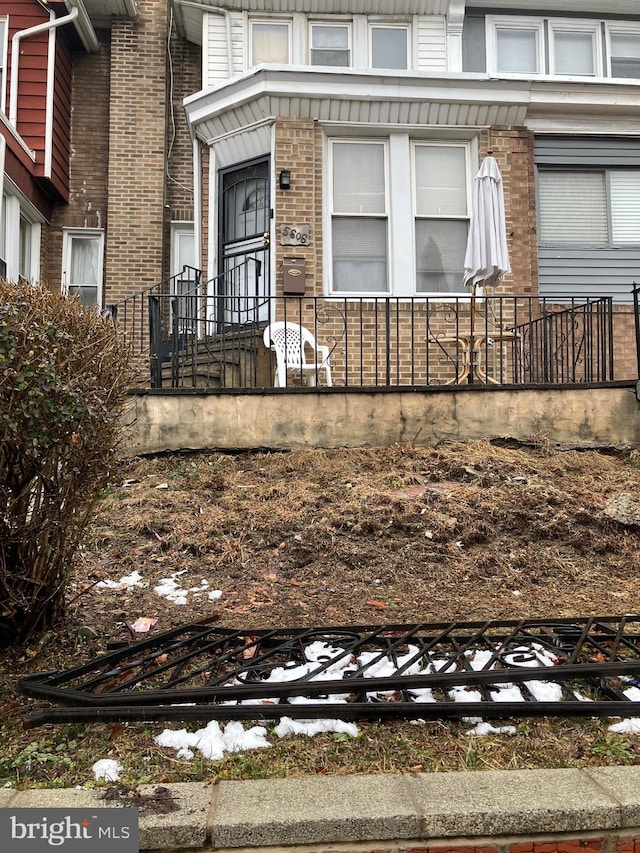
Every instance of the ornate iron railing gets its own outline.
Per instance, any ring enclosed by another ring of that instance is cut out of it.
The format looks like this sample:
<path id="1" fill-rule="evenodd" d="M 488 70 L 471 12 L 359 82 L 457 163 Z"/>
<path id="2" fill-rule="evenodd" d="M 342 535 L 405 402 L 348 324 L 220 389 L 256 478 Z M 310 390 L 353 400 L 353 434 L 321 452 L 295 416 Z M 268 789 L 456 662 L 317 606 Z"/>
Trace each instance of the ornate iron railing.
<path id="1" fill-rule="evenodd" d="M 343 719 L 499 717 L 546 714 L 567 715 L 626 715 L 635 713 L 634 704 L 640 701 L 640 616 L 395 625 L 324 627 L 290 629 L 236 630 L 214 627 L 205 621 L 181 627 L 109 653 L 70 670 L 30 675 L 19 681 L 20 693 L 73 707 L 37 709 L 26 716 L 27 726 L 52 722 L 146 720 L 275 719 L 283 716 L 309 718 L 338 717 Z"/>
<path id="2" fill-rule="evenodd" d="M 119 323 L 138 344 L 136 355 L 148 360 L 148 382 L 151 388 L 191 388 L 248 390 L 274 387 L 275 354 L 263 344 L 264 327 L 276 320 L 303 325 L 328 352 L 334 388 L 471 386 L 507 384 L 521 386 L 545 384 L 606 383 L 614 379 L 613 344 L 613 305 L 610 297 L 575 299 L 514 295 L 411 297 L 265 296 L 259 259 L 249 257 L 206 283 L 193 273 L 191 286 L 178 292 L 174 279 L 115 306 Z M 286 376 L 286 388 L 305 387 L 300 374 L 291 369 Z M 326 375 L 319 369 L 312 385 L 323 389 Z M 141 329 L 148 333 L 145 346 Z"/>

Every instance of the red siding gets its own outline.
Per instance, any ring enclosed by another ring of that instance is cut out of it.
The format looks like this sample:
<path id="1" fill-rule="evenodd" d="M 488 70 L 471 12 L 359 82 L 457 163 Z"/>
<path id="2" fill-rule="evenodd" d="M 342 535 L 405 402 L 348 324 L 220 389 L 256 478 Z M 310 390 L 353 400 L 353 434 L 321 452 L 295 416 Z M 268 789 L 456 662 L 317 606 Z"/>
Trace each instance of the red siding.
<path id="1" fill-rule="evenodd" d="M 71 53 L 63 27 L 54 31 L 56 41 L 55 52 L 52 153 L 51 174 L 45 175 L 46 158 L 47 80 L 49 49 L 49 31 L 21 40 L 19 71 L 17 129 L 27 146 L 35 152 L 36 160 L 33 173 L 40 181 L 47 192 L 57 199 L 67 201 L 69 194 L 69 177 L 71 93 Z M 48 21 L 49 17 L 40 5 L 34 0 L 15 0 L 11 3 L 3 4 L 3 11 L 7 10 L 9 14 L 8 66 L 11 62 L 11 39 L 16 32 Z M 7 69 L 7 111 L 9 108 L 9 84 L 11 70 Z"/>

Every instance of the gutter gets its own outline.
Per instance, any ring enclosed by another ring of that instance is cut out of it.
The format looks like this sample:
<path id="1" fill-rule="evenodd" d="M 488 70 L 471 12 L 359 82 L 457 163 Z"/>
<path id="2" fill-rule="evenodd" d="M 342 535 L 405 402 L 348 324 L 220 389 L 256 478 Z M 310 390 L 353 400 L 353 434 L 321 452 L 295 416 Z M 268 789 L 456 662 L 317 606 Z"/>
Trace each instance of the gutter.
<path id="1" fill-rule="evenodd" d="M 98 39 L 83 0 L 65 0 L 65 3 L 70 13 L 76 8 L 79 13 L 75 21 L 75 27 L 85 49 L 89 53 L 96 52 L 100 49 Z"/>

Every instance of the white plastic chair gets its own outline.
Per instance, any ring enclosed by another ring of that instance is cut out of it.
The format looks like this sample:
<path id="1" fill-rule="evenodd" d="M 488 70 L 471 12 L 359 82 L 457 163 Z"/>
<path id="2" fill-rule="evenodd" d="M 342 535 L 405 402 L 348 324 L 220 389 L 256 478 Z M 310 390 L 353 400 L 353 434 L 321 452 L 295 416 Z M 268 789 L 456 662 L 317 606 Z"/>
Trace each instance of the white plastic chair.
<path id="1" fill-rule="evenodd" d="M 265 347 L 274 351 L 276 355 L 276 370 L 274 380 L 275 387 L 287 387 L 287 377 L 298 378 L 309 386 L 316 386 L 319 372 L 324 371 L 326 386 L 332 386 L 331 368 L 329 362 L 329 348 L 317 343 L 312 333 L 304 327 L 290 322 L 276 321 L 265 328 L 263 338 Z M 311 352 L 311 360 L 308 359 L 307 349 Z"/>

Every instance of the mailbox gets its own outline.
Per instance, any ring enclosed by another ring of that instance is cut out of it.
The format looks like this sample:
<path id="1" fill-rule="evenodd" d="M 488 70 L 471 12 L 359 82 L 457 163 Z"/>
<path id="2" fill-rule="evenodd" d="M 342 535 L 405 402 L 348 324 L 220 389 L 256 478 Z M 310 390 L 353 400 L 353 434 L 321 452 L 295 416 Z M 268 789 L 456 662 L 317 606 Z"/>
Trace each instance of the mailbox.
<path id="1" fill-rule="evenodd" d="M 285 258 L 283 261 L 284 279 L 283 286 L 283 292 L 285 296 L 304 296 L 306 283 L 306 260 L 303 258 Z"/>

